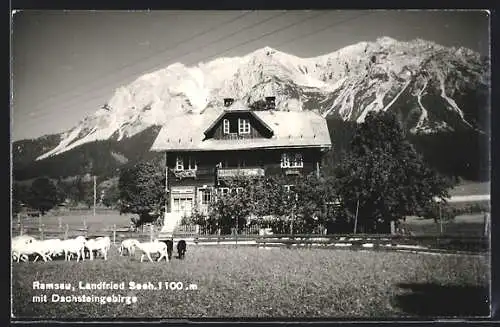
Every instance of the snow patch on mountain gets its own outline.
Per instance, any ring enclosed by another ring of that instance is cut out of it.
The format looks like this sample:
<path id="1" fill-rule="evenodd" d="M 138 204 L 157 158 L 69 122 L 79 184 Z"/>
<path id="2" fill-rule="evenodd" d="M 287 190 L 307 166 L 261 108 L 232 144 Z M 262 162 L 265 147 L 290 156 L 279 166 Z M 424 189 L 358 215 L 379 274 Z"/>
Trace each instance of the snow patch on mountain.
<path id="1" fill-rule="evenodd" d="M 172 117 L 194 113 L 202 114 L 208 110 L 221 110 L 224 98 L 231 97 L 250 104 L 269 96 L 275 96 L 277 110 L 315 110 L 324 116 L 337 115 L 343 119 L 362 122 L 370 111 L 397 110 L 394 106 L 402 102 L 414 107 L 408 109 L 419 111 L 419 116 L 411 130 L 415 132 L 431 132 L 443 126 L 454 129 L 453 122 L 432 121 L 434 112 L 441 110 L 452 111 L 465 126 L 472 127 L 454 95 L 461 93 L 466 86 L 470 89 L 484 85 L 489 80 L 487 67 L 478 54 L 466 48 L 448 48 L 420 39 L 404 42 L 383 36 L 374 42 L 360 42 L 331 53 L 311 58 L 302 58 L 267 47 L 255 51 L 241 57 L 224 57 L 189 67 L 177 62 L 157 71 L 143 75 L 128 85 L 117 88 L 107 103 L 61 136 L 61 141 L 55 148 L 39 157 L 38 160 L 62 153 L 85 143 L 113 138 L 119 141 L 134 135 L 153 125 L 162 125 Z M 426 97 L 439 96 L 447 104 L 447 108 L 423 106 L 424 89 Z M 400 101 L 400 97 L 414 96 L 413 101 Z M 424 78 L 425 86 L 420 83 Z"/>

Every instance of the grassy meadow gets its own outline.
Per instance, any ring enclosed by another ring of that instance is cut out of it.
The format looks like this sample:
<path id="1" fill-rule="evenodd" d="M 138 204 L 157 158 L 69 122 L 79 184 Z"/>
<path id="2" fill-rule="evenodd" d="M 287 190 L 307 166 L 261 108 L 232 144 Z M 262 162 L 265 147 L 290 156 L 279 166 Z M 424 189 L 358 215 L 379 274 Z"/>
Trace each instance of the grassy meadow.
<path id="1" fill-rule="evenodd" d="M 195 318 L 208 317 L 215 318 L 238 317 L 265 318 L 343 318 L 439 317 L 488 315 L 489 262 L 487 256 L 437 255 L 408 253 L 315 249 L 258 248 L 229 246 L 223 247 L 189 246 L 185 260 L 174 259 L 170 262 L 139 262 L 139 257 L 120 257 L 113 247 L 107 262 L 101 259 L 76 263 L 60 261 L 46 262 L 14 263 L 12 268 L 13 314 L 16 318 L 128 318 Z M 151 283 L 179 281 L 184 282 L 184 290 L 101 290 L 78 290 L 78 281 L 86 282 L 126 282 Z M 137 302 L 132 304 L 118 303 L 50 303 L 51 293 L 66 295 L 137 296 Z M 33 290 L 33 281 L 48 283 L 70 283 L 76 287 L 76 291 Z M 33 302 L 33 296 L 47 294 L 48 303 Z M 187 290 L 189 284 L 196 284 L 197 290 Z"/>

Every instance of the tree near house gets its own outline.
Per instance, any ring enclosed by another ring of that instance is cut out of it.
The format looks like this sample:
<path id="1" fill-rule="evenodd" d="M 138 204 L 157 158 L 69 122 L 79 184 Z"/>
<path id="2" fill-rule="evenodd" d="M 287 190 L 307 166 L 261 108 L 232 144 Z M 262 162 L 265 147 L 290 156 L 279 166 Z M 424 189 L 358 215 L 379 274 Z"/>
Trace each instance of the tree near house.
<path id="1" fill-rule="evenodd" d="M 218 195 L 216 200 L 210 206 L 210 217 L 202 223 L 216 222 L 222 233 L 227 234 L 237 225 L 239 232 L 246 225 L 256 224 L 262 227 L 271 227 L 275 233 L 289 233 L 292 229 L 294 233 L 310 233 L 320 225 L 326 226 L 328 220 L 333 217 L 327 215 L 327 203 L 331 202 L 337 196 L 334 190 L 334 185 L 330 179 L 318 178 L 314 175 L 303 177 L 298 176 L 293 180 L 286 180 L 278 175 L 264 178 L 248 178 L 240 177 L 226 182 L 226 186 L 232 191 L 224 195 Z M 294 187 L 287 187 L 291 182 Z"/>
<path id="2" fill-rule="evenodd" d="M 35 180 L 32 184 L 27 197 L 27 204 L 31 207 L 40 211 L 44 215 L 48 211 L 58 204 L 63 202 L 64 200 L 61 193 L 56 186 L 50 179 L 43 177 Z"/>
<path id="3" fill-rule="evenodd" d="M 331 177 L 317 177 L 314 173 L 297 180 L 297 183 L 294 187 L 294 192 L 296 195 L 294 211 L 294 232 L 301 233 L 311 233 L 320 226 L 326 228 L 334 217 L 329 212 L 329 205 L 339 198 L 336 190 L 335 179 Z"/>
<path id="4" fill-rule="evenodd" d="M 263 227 L 273 227 L 279 230 L 279 226 L 286 223 L 290 218 L 291 209 L 295 198 L 292 195 L 290 191 L 285 188 L 286 183 L 283 178 L 275 176 L 265 178 L 256 180 L 251 184 L 252 204 L 252 212 L 256 222 Z M 272 217 L 275 219 L 269 220 L 268 218 Z"/>
<path id="5" fill-rule="evenodd" d="M 231 233 L 232 228 L 237 228 L 240 232 L 246 224 L 253 210 L 253 204 L 251 199 L 253 186 L 252 188 L 253 180 L 243 177 L 239 176 L 226 181 L 226 186 L 229 190 L 227 194 L 219 193 L 209 207 L 209 221 L 215 222 L 222 234 L 227 234 Z"/>
<path id="6" fill-rule="evenodd" d="M 365 122 L 359 125 L 353 138 L 346 156 L 343 161 L 339 163 L 335 170 L 337 188 L 344 207 L 350 214 L 352 220 L 358 210 L 358 230 L 365 232 L 376 232 L 385 233 L 390 231 L 390 222 L 402 219 L 406 216 L 427 210 L 434 203 L 432 198 L 437 197 L 444 201 L 449 196 L 448 191 L 452 186 L 452 182 L 426 165 L 421 157 L 407 140 L 404 132 L 393 113 L 386 112 L 370 112 L 366 117 Z"/>
<path id="7" fill-rule="evenodd" d="M 139 215 L 139 225 L 144 223 L 153 222 L 158 218 L 165 203 L 165 181 L 164 168 L 157 164 L 152 162 L 142 162 L 121 171 L 118 184 L 120 201 L 120 211 L 123 213 L 133 213 Z"/>

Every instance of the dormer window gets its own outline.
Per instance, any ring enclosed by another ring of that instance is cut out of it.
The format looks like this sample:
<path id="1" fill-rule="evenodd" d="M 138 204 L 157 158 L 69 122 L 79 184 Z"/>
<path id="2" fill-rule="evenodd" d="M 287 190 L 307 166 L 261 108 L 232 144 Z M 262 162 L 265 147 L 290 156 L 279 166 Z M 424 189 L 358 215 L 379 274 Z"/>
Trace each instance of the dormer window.
<path id="1" fill-rule="evenodd" d="M 300 153 L 283 153 L 281 159 L 281 168 L 302 168 L 303 166 L 303 161 L 302 154 Z"/>
<path id="2" fill-rule="evenodd" d="M 230 132 L 230 123 L 228 119 L 224 119 L 223 122 L 223 133 L 225 134 L 229 134 Z"/>
<path id="3" fill-rule="evenodd" d="M 250 132 L 250 124 L 249 119 L 238 118 L 238 133 L 241 134 L 249 134 Z"/>

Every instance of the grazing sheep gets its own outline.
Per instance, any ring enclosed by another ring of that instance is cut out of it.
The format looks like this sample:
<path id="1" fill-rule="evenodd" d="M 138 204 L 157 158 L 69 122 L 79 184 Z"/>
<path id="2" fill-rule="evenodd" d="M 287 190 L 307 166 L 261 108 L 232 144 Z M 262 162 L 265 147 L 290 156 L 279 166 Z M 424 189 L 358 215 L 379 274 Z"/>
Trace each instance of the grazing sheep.
<path id="1" fill-rule="evenodd" d="M 45 261 L 52 260 L 48 254 L 50 250 L 44 241 L 38 241 L 34 240 L 36 241 L 26 243 L 22 241 L 20 242 L 14 242 L 12 246 L 12 251 L 13 257 L 17 258 L 18 263 L 20 259 L 25 262 L 29 260 L 29 256 L 36 255 L 35 261 L 40 257 Z"/>
<path id="2" fill-rule="evenodd" d="M 30 244 L 37 241 L 34 237 L 26 235 L 20 235 L 22 236 L 17 236 L 12 238 L 11 241 L 11 249 L 12 259 L 18 262 L 19 262 L 20 259 L 25 262 L 28 261 L 28 256 L 32 253 L 27 254 L 28 250 L 32 251 L 31 250 L 29 246 L 26 245 Z"/>
<path id="3" fill-rule="evenodd" d="M 38 241 L 34 244 L 38 247 L 40 252 L 44 254 L 45 255 L 41 257 L 46 261 L 48 260 L 52 261 L 52 257 L 55 257 L 64 253 L 64 249 L 63 247 L 60 239 L 47 239 L 49 240 Z M 38 261 L 37 260 L 39 256 L 37 256 L 34 261 Z M 44 259 L 47 258 L 47 260 Z"/>
<path id="4" fill-rule="evenodd" d="M 48 255 L 52 258 L 54 258 L 60 255 L 64 254 L 64 249 L 61 242 L 63 242 L 59 239 L 47 239 L 49 240 L 41 241 L 43 245 L 46 249 Z"/>
<path id="5" fill-rule="evenodd" d="M 95 239 L 91 239 L 85 242 L 85 247 L 89 250 L 90 254 L 90 260 L 93 260 L 94 256 L 92 251 L 100 252 L 103 256 L 105 261 L 106 259 L 107 261 L 107 254 L 111 246 L 111 242 L 110 238 L 106 236 L 107 237 L 99 237 Z"/>
<path id="6" fill-rule="evenodd" d="M 177 250 L 179 259 L 184 259 L 186 250 L 186 241 L 184 240 L 180 240 L 177 244 Z"/>
<path id="7" fill-rule="evenodd" d="M 74 239 L 70 239 L 62 241 L 62 246 L 64 249 L 65 259 L 66 261 L 70 261 L 73 254 L 76 254 L 77 258 L 77 263 L 81 257 L 83 261 L 84 259 L 84 255 L 85 241 L 86 243 L 85 237 L 81 236 L 78 236 L 78 237 Z"/>
<path id="8" fill-rule="evenodd" d="M 126 251 L 127 249 L 127 254 L 133 256 L 135 252 L 135 248 L 139 242 L 138 240 L 134 239 L 127 239 L 122 241 L 120 246 L 119 249 L 120 256 L 123 255 L 125 249 Z"/>
<path id="9" fill-rule="evenodd" d="M 171 260 L 169 259 L 167 251 L 168 251 L 167 246 L 165 243 L 156 241 L 151 242 L 137 243 L 135 246 L 142 251 L 141 260 L 142 263 L 144 256 L 147 256 L 150 261 L 153 262 L 153 259 L 151 258 L 151 254 L 159 253 L 160 255 L 159 259 L 157 260 L 158 262 L 164 257 L 167 262 Z"/>

